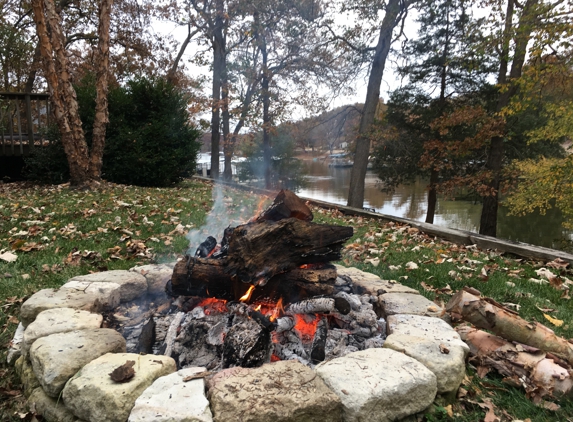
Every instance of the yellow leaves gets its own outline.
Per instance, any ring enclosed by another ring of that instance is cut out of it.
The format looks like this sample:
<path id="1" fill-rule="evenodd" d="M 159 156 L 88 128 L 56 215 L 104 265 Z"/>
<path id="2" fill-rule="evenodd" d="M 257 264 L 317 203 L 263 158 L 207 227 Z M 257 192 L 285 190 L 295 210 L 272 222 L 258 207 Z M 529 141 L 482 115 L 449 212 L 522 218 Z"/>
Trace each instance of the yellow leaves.
<path id="1" fill-rule="evenodd" d="M 552 324 L 558 327 L 562 326 L 564 322 L 565 321 L 554 318 L 549 315 L 544 313 L 543 316 Z"/>

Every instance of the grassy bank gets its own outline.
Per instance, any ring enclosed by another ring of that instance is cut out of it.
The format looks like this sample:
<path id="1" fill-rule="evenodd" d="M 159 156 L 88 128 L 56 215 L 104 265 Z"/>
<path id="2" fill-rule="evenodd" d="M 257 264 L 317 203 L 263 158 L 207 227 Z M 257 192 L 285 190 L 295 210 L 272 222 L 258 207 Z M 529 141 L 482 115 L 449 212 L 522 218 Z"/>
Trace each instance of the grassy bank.
<path id="1" fill-rule="evenodd" d="M 172 261 L 185 252 L 188 245 L 185 233 L 202 226 L 212 205 L 211 184 L 195 181 L 188 181 L 175 188 L 163 189 L 106 185 L 97 192 L 71 192 L 66 186 L 44 187 L 22 184 L 0 184 L 0 254 L 9 252 L 18 256 L 14 262 L 0 261 L 0 395 L 0 420 L 20 420 L 16 412 L 25 413 L 23 406 L 24 400 L 12 369 L 5 365 L 5 351 L 18 323 L 18 309 L 23 300 L 39 289 L 59 286 L 75 275 L 114 269 L 125 269 L 146 263 Z M 522 317 L 544 323 L 566 338 L 573 338 L 573 326 L 569 320 L 573 306 L 565 288 L 573 276 L 569 268 L 549 268 L 561 278 L 553 283 L 544 282 L 535 271 L 548 263 L 533 262 L 440 241 L 408 227 L 370 219 L 345 217 L 336 211 L 314 209 L 315 221 L 353 225 L 356 233 L 345 249 L 343 264 L 359 268 L 418 289 L 429 298 L 439 303 L 446 303 L 452 293 L 467 285 L 480 290 L 483 294 L 518 310 Z M 463 387 L 464 397 L 451 406 L 438 405 L 426 420 L 483 421 L 489 405 L 502 420 L 530 419 L 536 421 L 573 420 L 573 404 L 562 400 L 560 410 L 556 412 L 537 407 L 527 400 L 523 391 L 503 384 L 501 378 L 491 373 L 480 381 L 470 363 Z M 228 190 L 225 194 L 225 210 L 218 213 L 219 223 L 226 224 L 225 217 L 240 222 L 254 213 L 261 198 L 249 192 Z M 565 321 L 559 326 L 554 326 L 545 315 L 556 321 Z"/>

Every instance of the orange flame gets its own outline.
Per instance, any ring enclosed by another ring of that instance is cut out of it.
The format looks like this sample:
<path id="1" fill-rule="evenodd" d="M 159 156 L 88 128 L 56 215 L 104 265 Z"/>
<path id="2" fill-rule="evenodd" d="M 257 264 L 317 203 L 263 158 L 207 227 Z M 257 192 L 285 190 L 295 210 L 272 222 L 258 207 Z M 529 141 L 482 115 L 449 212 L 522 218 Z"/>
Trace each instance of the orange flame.
<path id="1" fill-rule="evenodd" d="M 255 307 L 254 311 L 260 311 L 261 309 L 261 304 L 260 304 L 256 307 Z"/>
<path id="2" fill-rule="evenodd" d="M 277 303 L 271 314 L 270 318 L 269 318 L 271 322 L 274 322 L 277 318 L 281 316 L 281 314 L 284 314 L 284 311 L 282 303 L 282 298 L 280 298 Z"/>
<path id="3" fill-rule="evenodd" d="M 247 291 L 239 300 L 243 302 L 247 302 L 250 298 L 253 291 L 255 287 L 254 285 L 251 285 Z"/>

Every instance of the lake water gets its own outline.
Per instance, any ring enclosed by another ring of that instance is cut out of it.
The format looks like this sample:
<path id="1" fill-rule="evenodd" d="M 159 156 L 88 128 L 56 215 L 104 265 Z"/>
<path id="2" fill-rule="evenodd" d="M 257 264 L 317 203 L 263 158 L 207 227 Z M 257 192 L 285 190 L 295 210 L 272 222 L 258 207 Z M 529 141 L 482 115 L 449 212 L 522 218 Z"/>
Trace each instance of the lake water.
<path id="1" fill-rule="evenodd" d="M 558 249 L 565 249 L 573 239 L 573 232 L 562 228 L 562 217 L 559 210 L 551 209 L 543 216 L 536 213 L 521 217 L 508 216 L 506 208 L 500 207 L 498 218 L 498 237 Z M 372 208 L 381 213 L 425 222 L 427 204 L 427 181 L 421 179 L 412 184 L 400 186 L 391 195 L 379 191 L 377 177 L 370 171 L 366 175 L 365 198 L 364 208 Z M 305 161 L 307 186 L 298 191 L 298 195 L 337 204 L 346 205 L 350 178 L 350 168 L 339 168 L 329 167 L 322 159 L 315 161 Z M 482 204 L 461 200 L 453 201 L 439 198 L 433 224 L 447 227 L 478 232 Z"/>

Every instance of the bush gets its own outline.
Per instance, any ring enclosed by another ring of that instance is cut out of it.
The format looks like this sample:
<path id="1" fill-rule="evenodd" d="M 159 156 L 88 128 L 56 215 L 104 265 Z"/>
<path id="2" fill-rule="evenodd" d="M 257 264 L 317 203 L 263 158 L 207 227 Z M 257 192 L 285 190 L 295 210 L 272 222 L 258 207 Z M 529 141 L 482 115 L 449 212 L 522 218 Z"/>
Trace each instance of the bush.
<path id="1" fill-rule="evenodd" d="M 128 83 L 128 87 L 110 92 L 110 123 L 108 127 L 103 163 L 102 176 L 107 180 L 119 183 L 147 186 L 169 186 L 193 174 L 196 167 L 196 159 L 200 146 L 198 140 L 202 134 L 189 123 L 186 98 L 170 84 L 162 79 L 153 80 L 139 79 Z"/>
<path id="2" fill-rule="evenodd" d="M 111 182 L 144 186 L 169 186 L 193 174 L 196 166 L 196 159 L 200 146 L 198 140 L 201 134 L 190 124 L 186 97 L 163 79 L 148 80 L 144 78 L 128 82 L 127 86 L 110 88 L 108 97 L 109 105 L 109 122 L 106 133 L 106 142 L 103 159 L 102 178 Z M 48 139 L 54 139 L 53 144 L 46 148 L 38 148 L 36 153 L 26 159 L 26 174 L 29 179 L 50 183 L 61 183 L 69 180 L 69 171 L 65 154 L 56 128 L 55 133 L 51 133 Z M 95 79 L 88 75 L 76 88 L 81 117 L 87 142 L 91 144 L 92 130 L 95 111 Z"/>
<path id="3" fill-rule="evenodd" d="M 69 167 L 63 146 L 61 140 L 60 134 L 57 126 L 50 126 L 43 135 L 46 139 L 50 140 L 49 145 L 42 147 L 36 147 L 32 153 L 24 158 L 25 165 L 23 169 L 22 174 L 26 179 L 48 184 L 59 184 L 67 182 L 70 178 Z"/>

